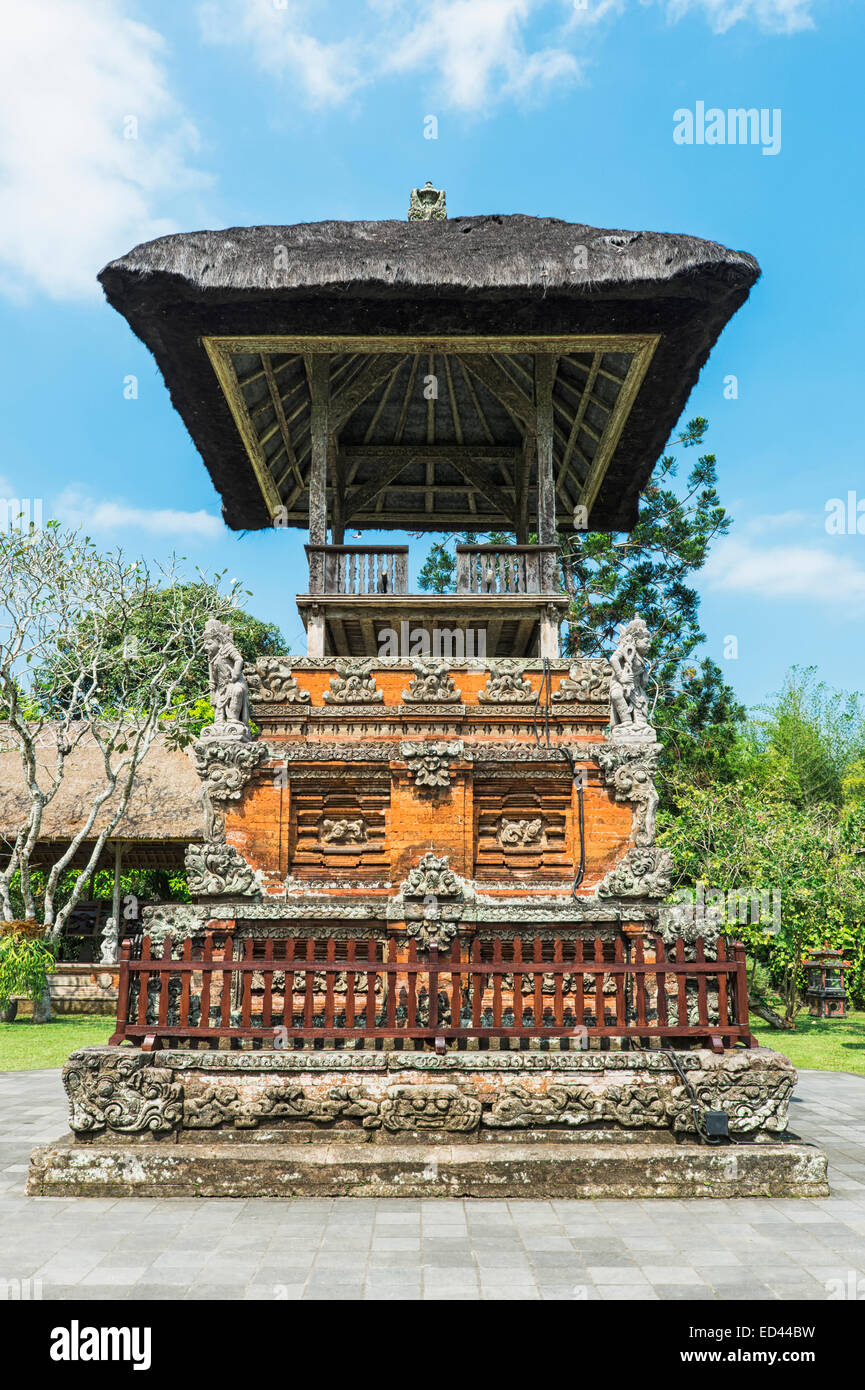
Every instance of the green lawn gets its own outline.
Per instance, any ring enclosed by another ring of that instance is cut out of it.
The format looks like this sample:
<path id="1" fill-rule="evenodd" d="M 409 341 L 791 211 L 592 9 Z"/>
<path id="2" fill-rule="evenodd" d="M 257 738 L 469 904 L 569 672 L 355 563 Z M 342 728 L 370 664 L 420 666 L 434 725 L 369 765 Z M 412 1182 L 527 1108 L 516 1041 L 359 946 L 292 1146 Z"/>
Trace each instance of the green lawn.
<path id="1" fill-rule="evenodd" d="M 851 1011 L 846 1018 L 835 1020 L 814 1019 L 806 1011 L 797 1015 L 795 1032 L 772 1030 L 764 1021 L 752 1015 L 751 1020 L 752 1031 L 761 1044 L 788 1056 L 795 1066 L 803 1068 L 851 1072 L 865 1075 L 865 1012 Z"/>
<path id="2" fill-rule="evenodd" d="M 62 1066 L 72 1052 L 81 1047 L 107 1043 L 114 1029 L 114 1020 L 111 1016 L 89 1015 L 58 1017 L 47 1024 L 35 1025 L 28 1019 L 19 1019 L 12 1023 L 0 1023 L 0 1071 L 24 1070 Z"/>
<path id="3" fill-rule="evenodd" d="M 795 1032 L 781 1032 L 771 1029 L 761 1020 L 752 1015 L 752 1030 L 761 1044 L 787 1055 L 797 1067 L 852 1072 L 865 1075 L 865 1012 L 851 1012 L 846 1019 L 831 1021 L 813 1019 L 806 1013 L 799 1013 Z M 85 1046 L 107 1043 L 115 1025 L 110 1017 L 81 1015 L 56 1018 L 50 1024 L 35 1025 L 25 1018 L 10 1024 L 0 1024 L 0 1071 L 60 1067 L 74 1050 Z"/>

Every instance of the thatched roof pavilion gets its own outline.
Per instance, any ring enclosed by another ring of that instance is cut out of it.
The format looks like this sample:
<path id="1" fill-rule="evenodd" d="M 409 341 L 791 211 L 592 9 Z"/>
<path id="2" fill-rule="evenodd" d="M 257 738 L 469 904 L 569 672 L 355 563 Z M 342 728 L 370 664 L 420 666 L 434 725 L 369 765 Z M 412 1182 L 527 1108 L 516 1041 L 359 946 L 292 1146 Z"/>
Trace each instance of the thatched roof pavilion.
<path id="1" fill-rule="evenodd" d="M 628 530 L 635 521 L 638 495 L 673 429 L 717 337 L 760 275 L 753 257 L 691 236 L 600 229 L 550 218 L 493 215 L 428 221 L 328 222 L 177 234 L 142 245 L 107 266 L 99 277 L 109 300 L 151 350 L 223 501 L 226 524 L 239 530 L 310 523 L 310 540 L 321 545 L 328 516 L 334 544 L 342 544 L 344 527 L 438 531 L 512 529 L 522 544 L 533 529 L 548 543 L 554 526 L 570 528 L 576 506 L 586 506 L 592 529 Z M 547 501 L 542 501 L 547 466 L 552 476 Z"/>
<path id="2" fill-rule="evenodd" d="M 204 838 L 203 787 L 187 752 L 170 751 L 160 737 L 151 748 L 138 771 L 128 809 L 103 850 L 98 867 L 115 869 L 119 849 L 124 868 L 160 868 L 174 870 L 181 868 L 187 843 Z M 41 835 L 33 864 L 52 863 L 77 832 L 106 781 L 100 752 L 93 741 L 84 740 L 69 756 L 62 782 L 54 799 L 45 809 Z M 19 824 L 27 816 L 29 803 L 20 756 L 8 737 L 0 735 L 0 849 L 14 840 Z M 108 818 L 112 803 L 110 799 L 101 811 L 90 840 L 81 846 L 72 865 L 80 868 L 86 861 L 95 839 Z M 53 736 L 48 728 L 39 760 L 45 767 L 46 779 L 53 762 Z"/>

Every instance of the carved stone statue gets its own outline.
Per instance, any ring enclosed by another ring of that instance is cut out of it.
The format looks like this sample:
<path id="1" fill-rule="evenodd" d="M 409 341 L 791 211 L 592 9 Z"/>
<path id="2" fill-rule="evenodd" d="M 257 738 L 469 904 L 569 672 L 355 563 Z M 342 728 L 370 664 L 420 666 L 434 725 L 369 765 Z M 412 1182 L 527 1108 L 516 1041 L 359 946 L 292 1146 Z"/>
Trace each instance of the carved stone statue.
<path id="1" fill-rule="evenodd" d="M 421 190 L 416 188 L 411 191 L 408 220 L 447 220 L 445 191 L 435 189 L 429 180 Z"/>
<path id="2" fill-rule="evenodd" d="M 214 724 L 202 730 L 202 738 L 232 738 L 244 741 L 251 738 L 249 727 L 249 692 L 243 669 L 243 659 L 235 644 L 230 627 L 212 617 L 206 623 L 203 636 L 203 644 L 208 660 L 210 698 L 214 709 Z"/>
<path id="3" fill-rule="evenodd" d="M 647 693 L 645 687 L 645 679 L 647 672 L 646 658 L 649 650 L 650 636 L 644 621 L 636 615 L 633 620 L 622 626 L 617 647 L 611 658 L 612 676 L 610 685 L 611 721 L 610 737 L 614 740 L 627 739 L 654 740 L 655 734 L 649 723 Z"/>
<path id="4" fill-rule="evenodd" d="M 99 964 L 112 965 L 117 964 L 119 948 L 119 931 L 117 921 L 113 916 L 109 916 L 106 920 L 101 933 L 101 954 Z"/>

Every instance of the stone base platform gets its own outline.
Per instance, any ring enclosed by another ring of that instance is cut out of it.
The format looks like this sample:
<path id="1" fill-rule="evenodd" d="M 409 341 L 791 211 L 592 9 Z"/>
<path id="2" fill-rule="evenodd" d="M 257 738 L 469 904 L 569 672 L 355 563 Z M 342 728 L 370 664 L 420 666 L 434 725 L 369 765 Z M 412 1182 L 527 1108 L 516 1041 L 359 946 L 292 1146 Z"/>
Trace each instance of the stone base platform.
<path id="1" fill-rule="evenodd" d="M 599 1142 L 596 1136 L 583 1135 L 529 1142 L 522 1138 L 478 1144 L 365 1144 L 361 1142 L 323 1142 L 321 1136 L 307 1142 L 141 1145 L 95 1143 L 81 1146 L 68 1137 L 33 1151 L 27 1191 L 30 1195 L 100 1197 L 265 1197 L 488 1198 L 811 1197 L 829 1196 L 825 1155 L 803 1143 L 774 1141 L 710 1147 L 651 1136 L 629 1136 L 629 1142 Z"/>
<path id="2" fill-rule="evenodd" d="M 574 1196 L 827 1195 L 826 1162 L 821 1152 L 795 1142 L 787 1132 L 787 1110 L 797 1075 L 788 1059 L 764 1048 L 678 1051 L 675 1059 L 661 1050 L 628 1051 L 454 1050 L 437 1053 L 363 1050 L 168 1050 L 156 1052 L 108 1045 L 74 1053 L 64 1069 L 72 1135 L 33 1153 L 29 1192 L 50 1195 L 186 1195 Z M 724 1111 L 733 1143 L 700 1144 L 694 1111 Z"/>

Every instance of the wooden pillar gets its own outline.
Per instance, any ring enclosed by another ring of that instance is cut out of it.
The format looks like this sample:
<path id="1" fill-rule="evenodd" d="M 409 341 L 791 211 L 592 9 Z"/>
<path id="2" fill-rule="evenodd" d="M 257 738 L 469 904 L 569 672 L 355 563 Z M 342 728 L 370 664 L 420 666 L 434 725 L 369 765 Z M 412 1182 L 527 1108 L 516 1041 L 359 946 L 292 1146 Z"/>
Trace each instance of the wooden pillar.
<path id="1" fill-rule="evenodd" d="M 542 545 L 554 544 L 556 538 L 556 520 L 555 487 L 553 471 L 553 416 L 552 393 L 557 359 L 551 354 L 535 355 L 535 400 L 537 415 L 538 505 L 538 542 Z M 541 558 L 541 592 L 550 592 L 553 584 L 553 557 L 548 555 Z"/>
<path id="2" fill-rule="evenodd" d="M 327 540 L 327 475 L 329 444 L 329 410 L 330 360 L 328 354 L 317 354 L 312 357 L 311 372 L 311 451 L 309 482 L 309 541 L 311 546 L 324 546 Z M 320 592 L 323 575 L 323 555 L 313 552 L 310 557 L 310 592 Z"/>
<path id="3" fill-rule="evenodd" d="M 537 447 L 535 434 L 528 429 L 524 435 L 522 456 L 515 462 L 515 528 L 516 542 L 519 546 L 528 544 L 530 478 L 532 461 Z"/>
<path id="4" fill-rule="evenodd" d="M 345 466 L 339 456 L 333 436 L 330 436 L 328 446 L 332 484 L 331 544 L 336 545 L 343 545 L 345 532 L 345 495 L 346 489 Z"/>
<path id="5" fill-rule="evenodd" d="M 119 933 L 122 926 L 120 916 L 121 868 L 123 853 L 123 846 L 118 842 L 114 842 L 114 875 L 112 905 L 112 914 Z"/>
<path id="6" fill-rule="evenodd" d="M 314 605 L 311 609 L 307 621 L 307 656 L 312 657 L 322 657 L 326 655 L 325 648 L 326 629 L 324 613 L 318 605 Z"/>
<path id="7" fill-rule="evenodd" d="M 553 450 L 553 413 L 552 392 L 557 360 L 552 354 L 535 356 L 535 399 L 537 414 L 538 510 L 538 541 L 540 545 L 553 545 L 556 540 L 556 513 Z M 558 656 L 559 627 L 557 611 L 550 606 L 541 617 L 539 638 L 540 656 L 551 658 Z M 555 559 L 553 553 L 541 552 L 538 566 L 541 593 L 551 593 L 554 587 Z"/>

